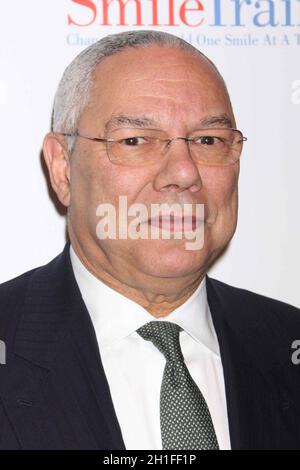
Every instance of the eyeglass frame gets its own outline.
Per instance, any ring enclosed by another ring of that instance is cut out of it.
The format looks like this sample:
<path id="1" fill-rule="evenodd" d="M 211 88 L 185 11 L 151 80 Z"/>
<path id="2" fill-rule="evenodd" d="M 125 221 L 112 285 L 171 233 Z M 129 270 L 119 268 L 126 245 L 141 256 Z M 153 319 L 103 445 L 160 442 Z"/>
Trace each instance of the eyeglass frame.
<path id="1" fill-rule="evenodd" d="M 74 134 L 59 132 L 54 133 L 62 135 L 66 137 L 78 137 L 86 139 L 91 141 L 107 143 L 119 142 L 121 140 L 126 140 L 126 138 L 120 139 L 107 139 L 95 137 L 91 137 L 80 134 L 78 132 L 72 133 Z M 244 142 L 249 139 L 243 135 L 242 131 L 236 128 L 226 127 L 212 127 L 210 128 L 201 128 L 196 131 L 217 130 L 230 130 L 238 132 L 241 136 L 241 140 L 236 143 Z M 167 142 L 166 147 L 169 147 L 174 140 L 182 140 L 186 142 L 195 142 L 196 138 L 185 137 L 161 138 L 158 137 L 154 139 L 164 142 Z M 222 166 L 228 166 L 235 163 L 239 161 L 240 155 L 237 160 L 226 165 L 219 165 Z M 118 165 L 118 163 L 114 163 L 109 157 L 109 155 L 107 155 L 111 163 Z M 131 137 L 143 137 L 138 135 Z"/>

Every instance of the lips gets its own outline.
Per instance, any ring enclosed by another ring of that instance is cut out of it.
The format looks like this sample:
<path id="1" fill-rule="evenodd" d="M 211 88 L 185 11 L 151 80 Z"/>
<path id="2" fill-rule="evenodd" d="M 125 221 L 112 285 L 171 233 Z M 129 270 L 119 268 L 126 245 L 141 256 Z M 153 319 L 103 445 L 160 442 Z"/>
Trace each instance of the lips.
<path id="1" fill-rule="evenodd" d="M 195 216 L 186 216 L 178 217 L 171 214 L 169 215 L 161 215 L 157 217 L 152 217 L 148 219 L 148 224 L 159 228 L 160 229 L 169 231 L 173 232 L 194 231 L 198 229 L 203 223 L 203 219 Z"/>

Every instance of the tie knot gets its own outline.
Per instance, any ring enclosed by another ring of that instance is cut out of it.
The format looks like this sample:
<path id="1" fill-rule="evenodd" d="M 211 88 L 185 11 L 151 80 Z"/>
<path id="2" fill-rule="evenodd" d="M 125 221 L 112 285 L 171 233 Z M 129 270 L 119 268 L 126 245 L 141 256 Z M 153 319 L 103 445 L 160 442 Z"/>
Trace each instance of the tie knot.
<path id="1" fill-rule="evenodd" d="M 165 357 L 167 361 L 183 361 L 183 357 L 182 352 L 180 347 L 179 336 L 181 330 L 182 332 L 182 328 L 178 325 L 174 323 L 163 321 L 151 321 L 143 326 L 137 330 L 137 333 L 144 339 L 152 342 L 160 351 Z"/>

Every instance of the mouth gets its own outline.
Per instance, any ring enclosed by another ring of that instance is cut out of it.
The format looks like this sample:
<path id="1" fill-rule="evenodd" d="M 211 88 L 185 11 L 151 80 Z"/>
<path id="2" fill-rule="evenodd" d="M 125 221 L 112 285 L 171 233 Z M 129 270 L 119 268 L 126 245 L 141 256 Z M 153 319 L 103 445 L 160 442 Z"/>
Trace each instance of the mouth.
<path id="1" fill-rule="evenodd" d="M 204 220 L 198 217 L 194 216 L 185 216 L 179 217 L 171 214 L 169 215 L 161 215 L 157 217 L 153 217 L 148 219 L 148 225 L 151 226 L 158 227 L 159 229 L 166 230 L 172 232 L 186 232 L 195 231 L 201 227 L 204 222 Z"/>

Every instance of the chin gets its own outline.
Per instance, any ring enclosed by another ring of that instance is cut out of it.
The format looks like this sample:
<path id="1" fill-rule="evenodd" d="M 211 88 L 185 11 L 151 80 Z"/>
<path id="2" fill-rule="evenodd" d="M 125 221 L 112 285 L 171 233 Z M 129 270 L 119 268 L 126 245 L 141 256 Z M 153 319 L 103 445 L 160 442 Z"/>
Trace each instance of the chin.
<path id="1" fill-rule="evenodd" d="M 168 246 L 164 241 L 161 246 L 153 246 L 144 251 L 135 253 L 138 257 L 137 261 L 142 271 L 150 275 L 157 277 L 167 277 L 174 278 L 196 273 L 197 271 L 201 271 L 207 260 L 207 254 L 204 247 L 200 250 L 186 250 L 183 244 L 171 245 Z"/>

